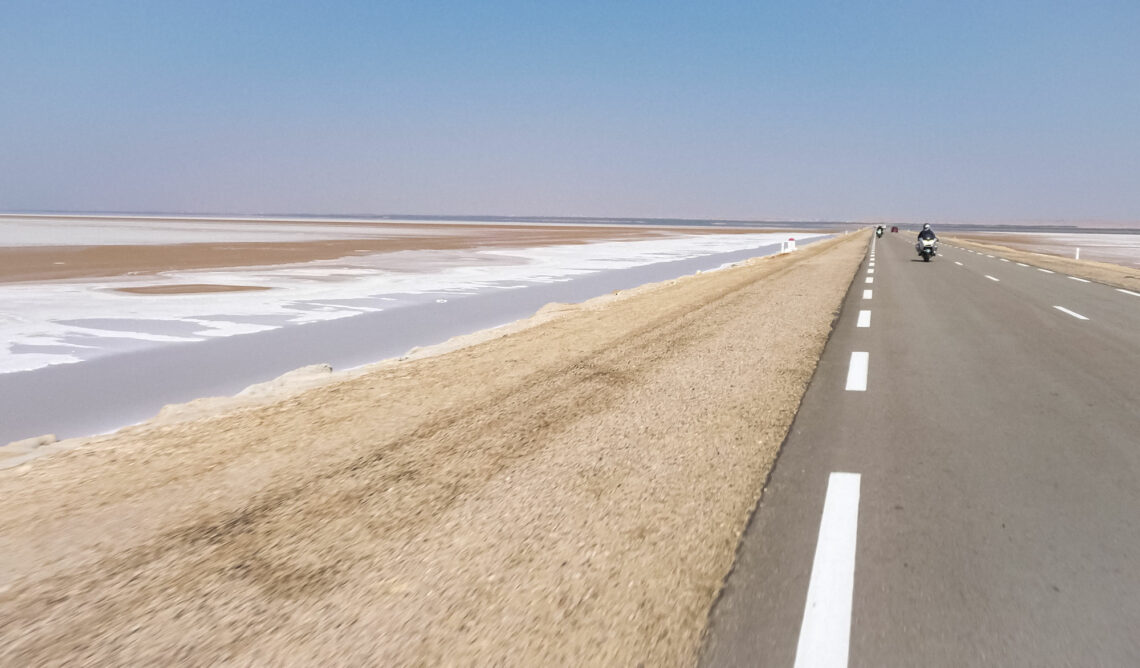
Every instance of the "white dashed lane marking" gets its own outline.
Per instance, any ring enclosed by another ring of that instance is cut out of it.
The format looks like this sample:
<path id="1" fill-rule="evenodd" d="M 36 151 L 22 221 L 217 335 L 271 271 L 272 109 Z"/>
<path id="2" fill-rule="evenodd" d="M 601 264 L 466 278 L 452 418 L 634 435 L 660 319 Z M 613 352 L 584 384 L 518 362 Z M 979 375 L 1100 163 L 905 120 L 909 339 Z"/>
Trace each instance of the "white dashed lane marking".
<path id="1" fill-rule="evenodd" d="M 870 326 L 871 312 L 870 310 L 860 310 L 858 317 L 857 323 L 857 327 L 862 328 L 866 328 Z"/>
<path id="2" fill-rule="evenodd" d="M 865 278 L 865 283 L 867 284 L 871 284 L 874 282 L 874 278 L 872 277 L 869 277 Z"/>
<path id="3" fill-rule="evenodd" d="M 995 282 L 999 282 L 999 279 L 995 277 L 989 275 L 985 275 L 985 278 Z"/>
<path id="4" fill-rule="evenodd" d="M 852 352 L 849 365 L 849 370 L 846 383 L 846 390 L 851 391 L 865 391 L 867 386 L 869 356 L 869 352 Z"/>
<path id="5" fill-rule="evenodd" d="M 795 668 L 839 668 L 848 666 L 857 537 L 858 511 L 860 496 L 860 473 L 832 472 L 829 477 L 796 653 Z"/>
<path id="6" fill-rule="evenodd" d="M 958 261 L 955 261 L 955 264 L 959 266 L 964 266 L 962 262 Z"/>
<path id="7" fill-rule="evenodd" d="M 1085 279 L 1073 276 L 1067 276 L 1072 280 L 1073 280 L 1084 283 L 1090 283 L 1090 281 Z"/>
<path id="8" fill-rule="evenodd" d="M 1070 310 L 1064 307 L 1055 305 L 1054 308 L 1071 316 L 1081 320 L 1088 320 L 1090 319 L 1080 314 Z"/>
<path id="9" fill-rule="evenodd" d="M 1028 265 L 1023 263 L 1018 262 L 1017 265 L 1021 267 L 1028 267 Z"/>
<path id="10" fill-rule="evenodd" d="M 1140 297 L 1140 293 L 1134 292 L 1129 290 L 1117 288 L 1117 291 L 1126 294 L 1138 297 Z"/>
<path id="11" fill-rule="evenodd" d="M 868 289 L 863 291 L 863 299 L 867 300 L 871 300 L 872 298 L 872 293 L 873 291 Z"/>
<path id="12" fill-rule="evenodd" d="M 1050 270 L 1042 268 L 1037 268 L 1037 270 L 1042 272 L 1044 273 L 1053 274 L 1054 272 Z"/>

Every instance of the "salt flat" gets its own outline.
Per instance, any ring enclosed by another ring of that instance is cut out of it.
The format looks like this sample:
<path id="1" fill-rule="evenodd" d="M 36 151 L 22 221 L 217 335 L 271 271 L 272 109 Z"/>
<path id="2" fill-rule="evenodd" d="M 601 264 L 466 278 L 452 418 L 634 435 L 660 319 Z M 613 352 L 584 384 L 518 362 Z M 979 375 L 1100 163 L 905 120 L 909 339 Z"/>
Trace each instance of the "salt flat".
<path id="1" fill-rule="evenodd" d="M 958 237 L 1008 246 L 1015 249 L 1070 258 L 1074 257 L 1076 249 L 1080 249 L 1080 259 L 1116 264 L 1132 267 L 1140 267 L 1140 234 L 1116 233 L 1051 233 L 1002 231 L 998 232 L 987 232 L 951 233 Z"/>
<path id="2" fill-rule="evenodd" d="M 56 280 L 0 282 L 0 373 L 25 371 L 172 343 L 186 343 L 351 317 L 424 301 L 425 294 L 438 299 L 568 280 L 576 276 L 737 251 L 779 243 L 788 233 L 734 231 L 518 226 L 399 224 L 328 224 L 227 221 L 168 221 L 84 219 L 46 222 L 17 218 L 0 220 L 8 255 L 37 253 L 40 265 L 68 265 L 74 255 L 57 249 L 79 247 L 107 254 L 109 247 L 125 249 L 124 267 Z M 144 259 L 173 248 L 180 251 L 201 244 L 211 246 L 197 251 L 201 258 L 184 258 L 171 269 L 156 271 Z M 313 257 L 304 261 L 275 262 L 273 243 L 298 244 Z M 220 243 L 238 249 L 240 266 L 209 267 Z M 327 247 L 329 240 L 363 248 Z M 819 234 L 798 234 L 805 241 Z"/>
<path id="3" fill-rule="evenodd" d="M 0 332 L 6 344 L 0 355 L 0 389 L 7 413 L 0 422 L 0 442 L 48 433 L 73 436 L 103 432 L 152 417 L 164 405 L 207 396 L 228 395 L 300 367 L 327 363 L 340 370 L 403 355 L 408 350 L 529 316 L 550 302 L 577 303 L 597 296 L 777 252 L 786 232 L 691 233 L 668 230 L 621 231 L 622 238 L 551 239 L 551 230 L 539 229 L 547 244 L 396 251 L 288 264 L 176 271 L 67 280 L 0 283 Z M 178 287 L 190 285 L 243 286 L 259 290 L 178 294 Z M 795 234 L 807 244 L 823 235 Z"/>

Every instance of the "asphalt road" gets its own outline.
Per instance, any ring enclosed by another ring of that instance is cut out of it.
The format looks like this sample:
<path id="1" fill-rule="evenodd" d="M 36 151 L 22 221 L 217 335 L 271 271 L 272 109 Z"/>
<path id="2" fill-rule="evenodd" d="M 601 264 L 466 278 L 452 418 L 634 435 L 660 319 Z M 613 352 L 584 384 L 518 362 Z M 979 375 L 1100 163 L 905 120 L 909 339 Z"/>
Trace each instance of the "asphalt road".
<path id="1" fill-rule="evenodd" d="M 961 666 L 965 665 L 1104 666 L 1140 665 L 1140 295 L 944 245 L 940 256 L 927 265 L 914 256 L 913 234 L 886 234 L 876 245 L 847 296 L 844 308 L 739 551 L 735 567 L 713 612 L 702 655 L 702 665 Z M 867 353 L 866 390 L 850 370 L 855 352 Z"/>

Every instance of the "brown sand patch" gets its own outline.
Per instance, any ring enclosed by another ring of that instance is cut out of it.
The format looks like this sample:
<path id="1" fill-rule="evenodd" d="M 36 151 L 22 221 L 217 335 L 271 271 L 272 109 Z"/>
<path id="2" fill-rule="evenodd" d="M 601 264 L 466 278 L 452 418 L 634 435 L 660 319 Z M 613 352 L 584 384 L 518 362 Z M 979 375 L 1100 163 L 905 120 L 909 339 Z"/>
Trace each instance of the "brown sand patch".
<path id="1" fill-rule="evenodd" d="M 119 288 L 114 291 L 126 293 L 146 295 L 183 294 L 254 291 L 270 290 L 270 288 L 262 286 L 249 286 L 214 284 L 172 284 L 170 285 L 159 285 Z"/>
<path id="2" fill-rule="evenodd" d="M 401 230 L 422 229 L 422 234 L 406 234 L 385 238 L 342 239 L 298 242 L 198 243 L 162 245 L 0 247 L 0 283 L 118 276 L 129 274 L 154 274 L 159 272 L 286 264 L 409 250 L 447 250 L 486 247 L 508 248 L 646 238 L 675 234 L 709 234 L 758 233 L 772 230 L 717 228 L 692 228 L 678 229 L 631 227 L 464 225 L 401 225 Z"/>
<path id="3" fill-rule="evenodd" d="M 273 403 L 188 422 L 142 425 L 0 473 L 0 496 L 20 500 L 0 507 L 0 665 L 186 663 L 388 665 L 692 665 L 705 620 L 866 247 L 869 233 L 811 244 L 798 252 L 654 285 L 578 306 L 551 307 L 537 325 L 439 356 L 389 364 Z"/>
<path id="4" fill-rule="evenodd" d="M 1075 259 L 1011 248 L 1001 243 L 1016 243 L 1016 237 L 1010 239 L 986 234 L 984 238 L 967 235 L 945 236 L 947 241 L 976 250 L 980 250 L 1003 257 L 1007 259 L 1098 282 L 1117 287 L 1133 290 L 1140 290 L 1140 269 L 1102 262 Z"/>

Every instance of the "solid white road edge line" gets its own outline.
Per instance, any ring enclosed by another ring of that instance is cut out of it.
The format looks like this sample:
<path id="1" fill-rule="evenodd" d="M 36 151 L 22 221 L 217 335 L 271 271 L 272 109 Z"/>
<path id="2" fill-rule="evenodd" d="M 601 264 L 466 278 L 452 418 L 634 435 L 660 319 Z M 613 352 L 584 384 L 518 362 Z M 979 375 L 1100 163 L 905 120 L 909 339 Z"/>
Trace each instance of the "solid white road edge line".
<path id="1" fill-rule="evenodd" d="M 1129 290 L 1117 288 L 1117 291 L 1126 294 L 1134 296 L 1140 297 L 1140 293 L 1134 292 Z"/>
<path id="2" fill-rule="evenodd" d="M 849 370 L 846 383 L 846 390 L 851 391 L 865 391 L 867 386 L 869 356 L 869 352 L 852 352 L 849 365 Z"/>
<path id="3" fill-rule="evenodd" d="M 864 290 L 863 293 L 863 299 L 869 300 L 872 299 L 872 295 L 873 291 L 871 290 Z"/>
<path id="4" fill-rule="evenodd" d="M 1063 307 L 1055 305 L 1054 308 L 1081 320 L 1088 320 L 1090 319 L 1080 314 Z"/>
<path id="5" fill-rule="evenodd" d="M 862 328 L 866 328 L 870 326 L 871 310 L 860 310 L 859 313 L 857 323 L 857 327 Z"/>
<path id="6" fill-rule="evenodd" d="M 845 668 L 848 664 L 861 475 L 855 473 L 833 472 L 829 478 L 796 653 L 795 668 Z"/>
<path id="7" fill-rule="evenodd" d="M 986 278 L 992 281 L 999 282 L 999 279 L 989 275 L 985 275 L 985 279 Z"/>
<path id="8" fill-rule="evenodd" d="M 1068 276 L 1069 279 L 1085 283 L 1090 283 L 1090 281 L 1089 280 L 1073 276 Z"/>

